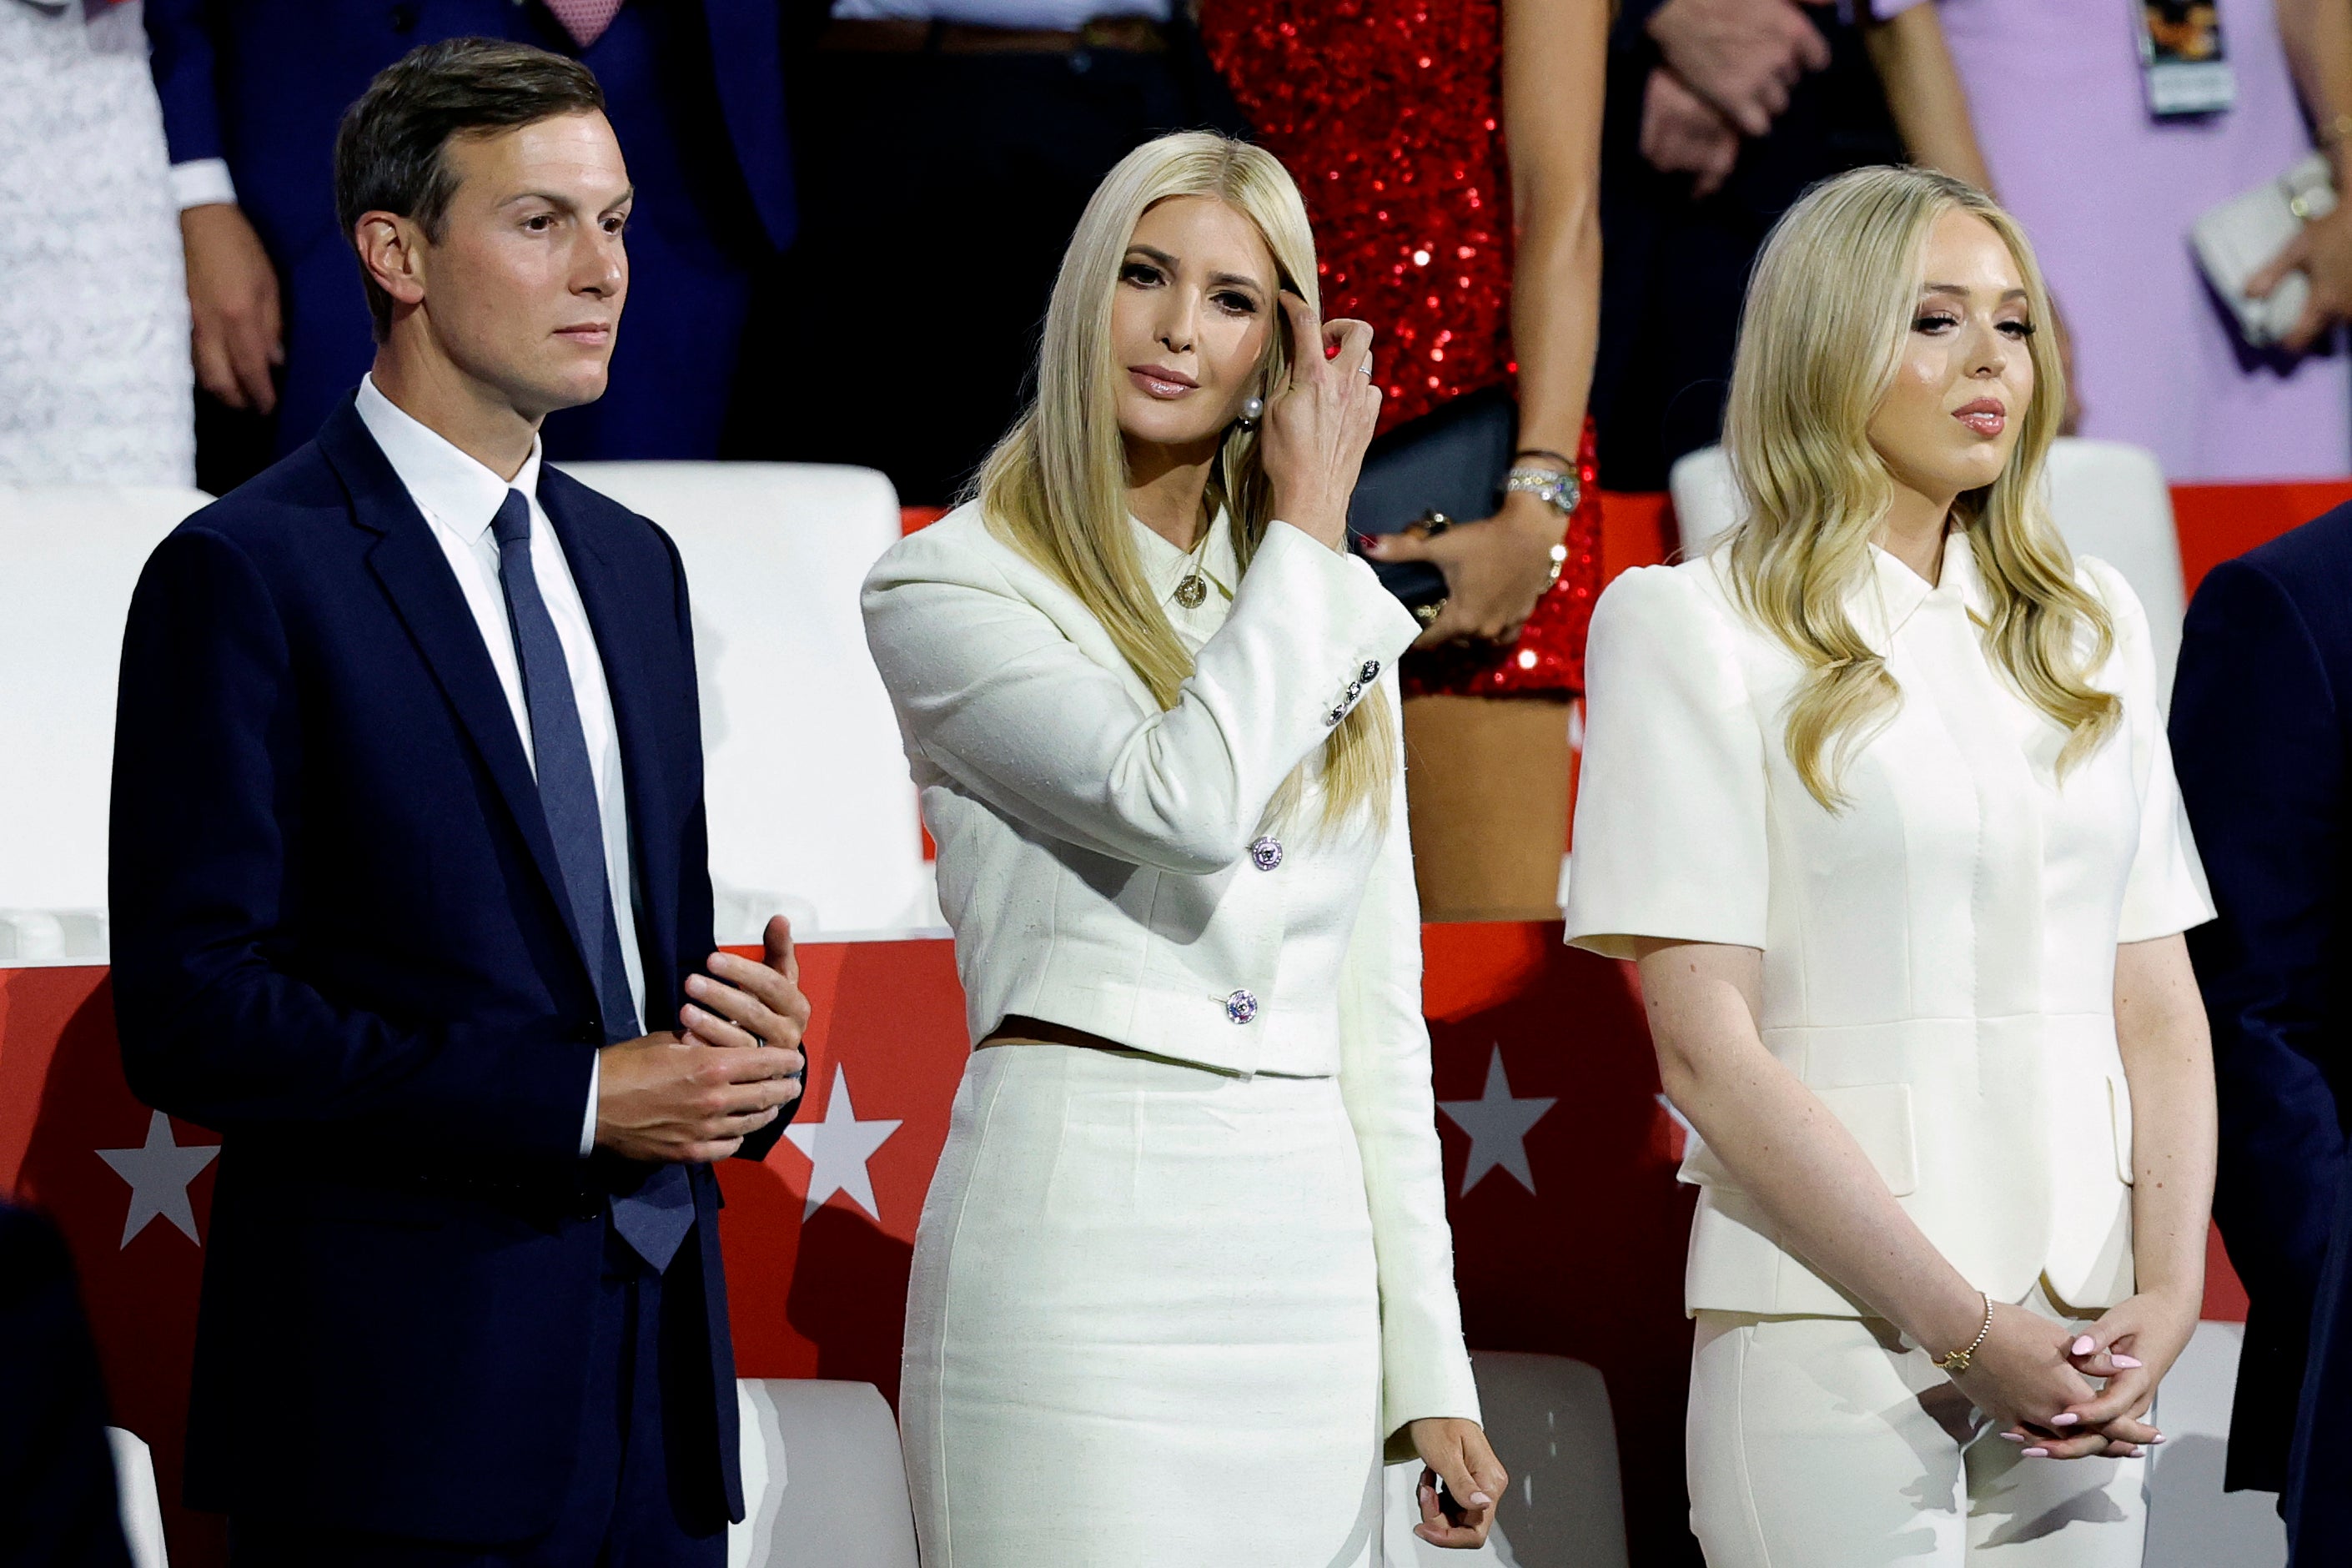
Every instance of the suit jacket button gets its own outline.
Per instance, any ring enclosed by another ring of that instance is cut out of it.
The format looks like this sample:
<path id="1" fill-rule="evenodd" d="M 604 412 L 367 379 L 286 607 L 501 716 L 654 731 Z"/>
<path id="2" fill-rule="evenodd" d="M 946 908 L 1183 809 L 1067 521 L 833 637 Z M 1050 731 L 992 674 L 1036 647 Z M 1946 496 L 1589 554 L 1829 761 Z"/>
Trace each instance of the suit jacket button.
<path id="1" fill-rule="evenodd" d="M 1247 989 L 1240 989 L 1231 993 L 1223 1005 L 1230 1021 L 1237 1025 L 1245 1025 L 1255 1016 L 1259 1006 L 1258 999 Z"/>
<path id="2" fill-rule="evenodd" d="M 1380 660 L 1367 660 L 1361 666 L 1359 676 L 1359 684 L 1369 684 L 1376 679 L 1380 674 L 1382 667 Z"/>
<path id="3" fill-rule="evenodd" d="M 1270 872 L 1277 868 L 1283 862 L 1285 851 L 1279 841 L 1269 834 L 1260 837 L 1249 847 L 1249 853 L 1253 862 L 1260 871 Z"/>

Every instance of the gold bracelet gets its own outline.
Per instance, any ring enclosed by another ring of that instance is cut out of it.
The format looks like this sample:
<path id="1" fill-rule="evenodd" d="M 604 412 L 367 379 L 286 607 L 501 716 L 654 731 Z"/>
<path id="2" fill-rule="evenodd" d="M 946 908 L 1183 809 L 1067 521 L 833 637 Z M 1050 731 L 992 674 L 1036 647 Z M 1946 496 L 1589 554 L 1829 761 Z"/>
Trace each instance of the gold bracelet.
<path id="1" fill-rule="evenodd" d="M 1988 1294 L 1981 1292 L 1985 1304 L 1985 1314 L 1982 1326 L 1974 1341 L 1964 1349 L 1957 1350 L 1943 1357 L 1932 1359 L 1932 1364 L 1950 1374 L 1957 1374 L 1968 1371 L 1976 1352 L 1981 1348 L 1989 1335 L 1993 1321 L 1993 1306 Z"/>

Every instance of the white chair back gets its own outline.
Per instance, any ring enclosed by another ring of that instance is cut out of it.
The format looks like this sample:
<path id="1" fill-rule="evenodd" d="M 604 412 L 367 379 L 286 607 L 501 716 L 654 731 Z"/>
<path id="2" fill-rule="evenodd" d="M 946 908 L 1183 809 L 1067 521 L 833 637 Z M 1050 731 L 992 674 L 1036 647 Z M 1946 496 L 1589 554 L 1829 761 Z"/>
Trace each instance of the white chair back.
<path id="1" fill-rule="evenodd" d="M 115 1468 L 120 1517 L 133 1568 L 168 1568 L 158 1485 L 150 1447 L 142 1439 L 122 1428 L 110 1426 L 106 1429 Z"/>
<path id="2" fill-rule="evenodd" d="M 877 1389 L 871 1384 L 800 1379 L 741 1379 L 738 1384 L 746 1519 L 729 1530 L 728 1568 L 918 1568 L 916 1538 L 895 1417 Z"/>
<path id="3" fill-rule="evenodd" d="M 107 860 L 107 819 L 118 668 L 128 606 L 139 573 L 162 537 L 211 499 L 194 489 L 98 486 L 0 487 L 0 951 L 9 962 L 103 962 Z"/>
<path id="4" fill-rule="evenodd" d="M 865 641 L 856 590 L 876 559 L 900 537 L 900 510 L 887 479 L 871 470 L 814 464 L 645 462 L 565 464 L 572 476 L 658 522 L 675 539 L 687 567 L 693 605 L 705 747 L 711 872 L 719 904 L 720 941 L 755 941 L 769 912 L 791 912 L 803 934 L 904 930 L 937 924 L 916 802 L 896 722 Z"/>
<path id="5" fill-rule="evenodd" d="M 2168 703 L 2185 605 L 2183 576 L 2168 485 L 2154 455 L 2140 447 L 2116 442 L 2062 437 L 2053 444 L 2046 472 L 2052 517 L 2073 551 L 2104 559 L 2122 574 L 2140 599 L 2150 624 L 2161 698 Z M 1688 454 L 1675 465 L 1669 482 L 1685 558 L 1697 555 L 1738 521 L 1740 512 L 1727 459 L 1720 447 Z"/>
<path id="6" fill-rule="evenodd" d="M 1517 1568 L 1628 1568 L 1616 1434 L 1605 1382 L 1597 1368 L 1568 1357 L 1520 1352 L 1477 1352 L 1472 1358 L 1487 1435 L 1513 1479 L 1486 1545 L 1474 1553 L 1435 1548 L 1411 1532 L 1420 1517 L 1415 1494 L 1419 1465 L 1391 1466 L 1386 1471 L 1383 1541 L 1388 1563 L 1439 1568 L 1484 1562 Z"/>

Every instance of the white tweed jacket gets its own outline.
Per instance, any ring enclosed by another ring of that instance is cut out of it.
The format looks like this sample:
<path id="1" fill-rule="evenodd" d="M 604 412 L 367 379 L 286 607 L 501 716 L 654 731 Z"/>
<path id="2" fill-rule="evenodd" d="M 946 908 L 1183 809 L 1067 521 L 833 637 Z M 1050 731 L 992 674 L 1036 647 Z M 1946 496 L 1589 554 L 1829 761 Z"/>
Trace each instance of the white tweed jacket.
<path id="1" fill-rule="evenodd" d="M 862 597 L 869 644 L 895 707 L 930 834 L 975 1043 L 1013 1014 L 1088 1031 L 1159 1056 L 1240 1074 L 1338 1075 L 1362 1155 L 1381 1275 L 1389 1431 L 1422 1416 L 1477 1415 L 1454 1287 L 1421 988 L 1419 914 L 1407 833 L 1401 753 L 1385 832 L 1365 814 L 1339 832 L 1320 831 L 1316 783 L 1284 821 L 1268 816 L 1283 781 L 1319 750 L 1339 718 L 1377 689 L 1398 702 L 1393 666 L 1419 627 L 1365 565 L 1277 521 L 1241 576 L 1222 518 L 1199 563 L 1214 587 L 1198 610 L 1173 597 L 1192 564 L 1162 539 L 1132 523 L 1150 579 L 1197 660 L 1176 708 L 1162 711 L 1092 613 L 1042 569 L 996 536 L 970 504 L 890 550 L 868 576 Z"/>

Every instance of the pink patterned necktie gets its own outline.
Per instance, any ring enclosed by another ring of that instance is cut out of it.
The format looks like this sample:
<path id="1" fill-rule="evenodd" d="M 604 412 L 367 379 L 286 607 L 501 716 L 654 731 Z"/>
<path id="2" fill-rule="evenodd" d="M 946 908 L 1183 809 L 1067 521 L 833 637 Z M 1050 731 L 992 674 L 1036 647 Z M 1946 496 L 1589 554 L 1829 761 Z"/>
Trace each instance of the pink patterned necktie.
<path id="1" fill-rule="evenodd" d="M 548 8 L 583 51 L 592 46 L 609 26 L 625 0 L 545 0 Z"/>

